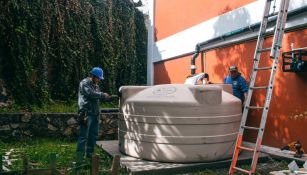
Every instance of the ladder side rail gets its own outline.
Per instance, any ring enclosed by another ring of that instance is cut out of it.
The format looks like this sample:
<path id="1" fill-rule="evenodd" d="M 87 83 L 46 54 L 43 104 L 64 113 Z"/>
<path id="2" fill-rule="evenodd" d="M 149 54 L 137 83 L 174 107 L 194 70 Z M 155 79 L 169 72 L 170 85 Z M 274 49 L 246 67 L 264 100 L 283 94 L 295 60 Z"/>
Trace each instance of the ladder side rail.
<path id="1" fill-rule="evenodd" d="M 283 19 L 282 19 L 283 21 L 281 29 L 279 35 L 278 45 L 279 47 L 276 53 L 275 54 L 277 55 L 275 55 L 277 59 L 280 55 L 280 48 L 282 48 L 282 43 L 285 30 L 285 27 L 287 19 L 288 11 L 290 0 L 285 0 L 284 10 L 283 15 Z"/>
<path id="2" fill-rule="evenodd" d="M 258 133 L 256 145 L 256 149 L 255 149 L 252 162 L 251 171 L 253 173 L 256 171 L 256 167 L 259 155 L 259 150 L 261 146 L 267 119 L 271 100 L 275 79 L 275 77 L 278 66 L 279 59 L 280 49 L 282 45 L 282 41 L 284 32 L 285 22 L 286 24 L 287 13 L 289 5 L 289 0 L 284 0 L 282 1 L 281 2 L 281 7 L 282 11 L 280 11 L 279 16 L 281 16 L 277 22 L 279 23 L 279 31 L 276 26 L 276 28 L 274 38 L 276 37 L 278 40 L 274 41 L 272 44 L 272 48 L 274 47 L 275 50 L 271 49 L 271 53 L 274 59 L 270 76 L 268 88 L 266 96 L 264 108 L 262 113 L 260 125 L 260 129 Z"/>
<path id="3" fill-rule="evenodd" d="M 288 11 L 289 5 L 289 1 L 291 0 L 282 0 L 281 3 L 277 19 L 276 29 L 275 27 L 273 42 L 272 46 L 273 48 L 270 53 L 270 57 L 272 58 L 279 57 L 280 51 L 281 46 L 282 48 L 282 41 L 284 33 L 285 26 L 287 18 Z"/>
<path id="4" fill-rule="evenodd" d="M 261 118 L 260 127 L 257 138 L 256 144 L 256 148 L 254 152 L 253 157 L 251 168 L 251 170 L 253 173 L 255 172 L 258 159 L 259 155 L 260 152 L 259 152 L 262 142 L 262 140 L 265 128 L 267 118 L 272 94 L 273 90 L 273 86 L 276 72 L 278 63 L 278 58 L 275 58 L 274 61 L 272 71 L 270 76 L 270 80 L 269 87 L 267 91 L 265 103 Z"/>
<path id="5" fill-rule="evenodd" d="M 269 18 L 265 17 L 270 11 L 271 1 L 268 1 L 268 3 L 266 3 L 262 21 L 258 36 L 257 42 L 254 54 L 254 58 L 253 69 L 249 87 L 254 87 L 256 79 L 257 73 L 258 72 L 254 70 L 258 67 L 260 60 L 261 53 L 257 52 L 262 49 L 263 45 L 265 32 L 267 27 L 268 19 Z M 249 106 L 253 92 L 253 88 L 249 88 L 245 102 L 244 109 L 242 117 L 240 126 L 244 126 L 246 123 L 247 118 L 249 109 L 248 108 L 247 106 Z M 242 134 L 243 134 L 243 132 L 244 128 L 240 127 L 239 129 L 239 133 Z"/>
<path id="6" fill-rule="evenodd" d="M 266 29 L 268 21 L 267 15 L 269 14 L 271 5 L 271 1 L 267 0 L 264 9 L 262 20 L 260 27 L 256 46 L 255 50 L 254 57 L 253 74 L 251 80 L 251 85 L 254 86 L 254 84 L 257 72 L 256 70 L 254 69 L 258 67 L 260 56 L 260 52 L 257 51 L 261 49 L 262 49 L 264 38 L 264 36 Z M 243 137 L 243 133 L 244 129 L 245 128 L 241 127 L 245 125 L 248 113 L 248 109 L 246 106 L 250 103 L 253 91 L 254 90 L 249 88 L 248 94 L 247 97 L 245 104 L 240 126 L 239 131 L 236 142 L 235 150 L 233 155 L 232 162 L 230 167 L 229 174 L 233 174 L 234 172 L 234 168 L 236 165 L 239 153 L 239 149 L 237 147 L 241 145 Z"/>

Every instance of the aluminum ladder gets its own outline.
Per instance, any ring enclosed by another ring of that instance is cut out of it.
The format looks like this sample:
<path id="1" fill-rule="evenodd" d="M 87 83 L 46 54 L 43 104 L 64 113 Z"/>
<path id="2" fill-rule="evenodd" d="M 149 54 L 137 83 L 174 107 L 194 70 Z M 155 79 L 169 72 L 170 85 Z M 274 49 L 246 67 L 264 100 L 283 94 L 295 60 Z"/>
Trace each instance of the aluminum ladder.
<path id="1" fill-rule="evenodd" d="M 275 13 L 270 13 L 271 4 L 273 0 L 266 0 L 265 4 L 263 16 L 260 27 L 254 56 L 254 61 L 251 78 L 250 84 L 247 97 L 245 104 L 238 134 L 235 148 L 231 165 L 229 170 L 229 174 L 233 175 L 235 171 L 251 175 L 251 174 L 255 173 L 260 149 L 264 132 L 266 122 L 271 99 L 274 83 L 275 74 L 277 69 L 278 63 L 278 59 L 282 42 L 289 4 L 289 0 L 281 0 L 280 5 L 280 9 Z M 267 25 L 270 17 L 277 17 L 274 32 L 272 46 L 268 48 L 263 48 L 263 45 L 266 33 Z M 243 169 L 236 166 L 239 154 L 241 150 L 244 151 L 249 151 L 253 152 L 253 156 L 251 165 L 249 170 Z M 242 145 L 243 136 L 245 129 L 250 130 L 258 131 L 257 139 L 254 148 L 246 147 Z M 258 127 L 246 126 L 247 119 L 249 110 L 262 110 L 262 114 L 259 129 Z M 266 96 L 264 106 L 250 106 L 252 95 L 254 90 L 260 90 L 258 89 L 266 90 Z M 257 75 L 257 71 L 265 71 L 270 69 L 270 78 L 267 86 L 255 86 L 255 82 Z M 272 65 L 268 67 L 258 67 L 261 57 L 264 52 L 270 52 L 270 57 L 273 61 Z"/>

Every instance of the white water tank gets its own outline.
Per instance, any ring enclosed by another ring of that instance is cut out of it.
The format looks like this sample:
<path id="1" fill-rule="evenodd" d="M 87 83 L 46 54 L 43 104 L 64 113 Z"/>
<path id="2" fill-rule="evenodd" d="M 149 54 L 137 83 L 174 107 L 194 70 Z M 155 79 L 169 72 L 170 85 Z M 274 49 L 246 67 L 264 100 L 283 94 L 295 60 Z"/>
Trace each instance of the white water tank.
<path id="1" fill-rule="evenodd" d="M 122 115 L 119 116 L 119 143 L 120 151 L 130 156 L 149 160 L 165 162 L 178 162 L 182 163 L 195 162 L 205 162 L 214 161 L 231 158 L 234 150 L 236 138 L 240 123 L 241 117 L 241 101 L 231 94 L 231 85 L 198 85 L 166 84 L 168 85 L 146 86 L 124 86 L 119 90 L 122 94 L 120 105 Z"/>

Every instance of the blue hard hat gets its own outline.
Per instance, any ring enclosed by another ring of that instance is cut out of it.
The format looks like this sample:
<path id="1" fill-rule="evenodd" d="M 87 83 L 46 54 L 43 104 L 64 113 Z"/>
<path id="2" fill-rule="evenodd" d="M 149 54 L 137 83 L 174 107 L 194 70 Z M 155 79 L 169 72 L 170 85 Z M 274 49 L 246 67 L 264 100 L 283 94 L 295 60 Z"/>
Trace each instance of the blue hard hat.
<path id="1" fill-rule="evenodd" d="M 90 74 L 97 77 L 101 80 L 103 80 L 104 79 L 103 74 L 103 70 L 99 67 L 95 67 L 91 69 L 93 70 L 90 71 Z"/>

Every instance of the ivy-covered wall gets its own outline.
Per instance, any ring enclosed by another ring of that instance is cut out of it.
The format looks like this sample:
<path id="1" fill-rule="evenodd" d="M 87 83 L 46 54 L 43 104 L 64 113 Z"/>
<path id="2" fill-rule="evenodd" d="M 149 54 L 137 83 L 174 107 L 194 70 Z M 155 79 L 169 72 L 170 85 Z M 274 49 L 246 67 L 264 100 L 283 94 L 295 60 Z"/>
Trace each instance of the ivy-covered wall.
<path id="1" fill-rule="evenodd" d="M 89 70 L 94 66 L 99 66 L 103 67 L 105 74 L 105 79 L 101 84 L 101 89 L 109 93 L 117 93 L 119 87 L 125 85 L 146 84 L 146 53 L 147 33 L 143 14 L 136 9 L 130 0 L 7 0 L 5 1 L 0 1 L 0 79 L 4 80 L 7 87 L 16 102 L 23 104 L 41 104 L 53 100 L 66 100 L 64 101 L 76 100 L 79 81 L 88 75 Z"/>

